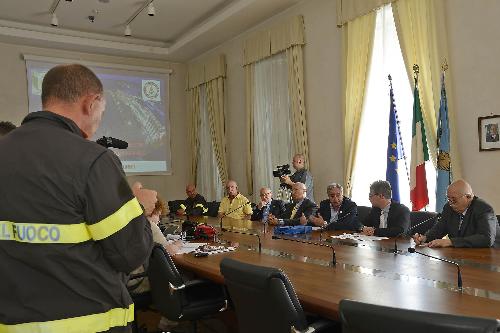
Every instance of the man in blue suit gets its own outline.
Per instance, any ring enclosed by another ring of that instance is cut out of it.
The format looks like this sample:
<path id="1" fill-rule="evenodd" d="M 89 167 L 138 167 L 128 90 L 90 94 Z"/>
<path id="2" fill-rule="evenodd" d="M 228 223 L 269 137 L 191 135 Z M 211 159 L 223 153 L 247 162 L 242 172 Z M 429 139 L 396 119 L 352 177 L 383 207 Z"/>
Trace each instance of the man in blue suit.
<path id="1" fill-rule="evenodd" d="M 252 214 L 251 219 L 253 221 L 259 221 L 266 222 L 270 214 L 274 216 L 281 216 L 285 209 L 284 203 L 280 200 L 276 200 L 272 198 L 272 192 L 268 187 L 263 187 L 260 191 L 260 195 L 261 201 L 257 205 Z"/>

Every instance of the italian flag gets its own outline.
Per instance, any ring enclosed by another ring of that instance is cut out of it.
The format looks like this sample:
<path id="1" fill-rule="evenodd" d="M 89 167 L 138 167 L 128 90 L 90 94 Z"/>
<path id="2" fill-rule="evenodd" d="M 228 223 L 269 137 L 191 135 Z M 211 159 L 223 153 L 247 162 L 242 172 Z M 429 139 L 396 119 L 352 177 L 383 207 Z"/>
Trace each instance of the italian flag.
<path id="1" fill-rule="evenodd" d="M 425 207 L 429 203 L 425 167 L 425 161 L 429 161 L 429 156 L 425 131 L 421 109 L 419 95 L 417 80 L 415 81 L 413 113 L 412 134 L 411 159 L 410 184 L 410 199 L 412 203 L 412 211 L 418 211 Z"/>

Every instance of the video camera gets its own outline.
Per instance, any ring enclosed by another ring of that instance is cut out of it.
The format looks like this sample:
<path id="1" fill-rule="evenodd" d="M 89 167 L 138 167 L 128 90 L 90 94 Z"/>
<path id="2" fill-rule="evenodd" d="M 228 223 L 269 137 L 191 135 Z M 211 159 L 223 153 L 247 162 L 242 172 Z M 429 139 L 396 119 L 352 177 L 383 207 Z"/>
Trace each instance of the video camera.
<path id="1" fill-rule="evenodd" d="M 290 175 L 291 173 L 289 164 L 284 164 L 286 165 L 278 165 L 276 168 L 276 170 L 273 170 L 273 176 L 277 178 L 280 178 L 287 175 Z"/>

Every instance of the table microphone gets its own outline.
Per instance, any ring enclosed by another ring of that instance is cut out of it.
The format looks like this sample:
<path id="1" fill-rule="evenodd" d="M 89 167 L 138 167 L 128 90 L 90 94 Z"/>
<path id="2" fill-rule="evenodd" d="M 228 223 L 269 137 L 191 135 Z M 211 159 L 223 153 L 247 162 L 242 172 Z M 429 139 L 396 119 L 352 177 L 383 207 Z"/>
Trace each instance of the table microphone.
<path id="1" fill-rule="evenodd" d="M 397 239 L 401 236 L 406 234 L 407 235 L 408 235 L 416 228 L 426 223 L 435 219 L 437 220 L 441 219 L 441 213 L 439 213 L 435 216 L 433 216 L 424 220 L 425 221 L 420 222 L 414 226 L 409 228 L 408 230 L 404 231 L 396 236 L 394 239 L 394 254 L 397 254 L 398 252 L 397 243 Z"/>
<path id="2" fill-rule="evenodd" d="M 422 252 L 416 251 L 416 249 L 411 247 L 407 249 L 409 253 L 415 253 L 431 258 L 448 263 L 455 265 L 456 265 L 457 269 L 457 281 L 458 287 L 461 291 L 462 289 L 462 278 L 461 274 L 460 265 L 457 263 L 453 261 L 446 259 L 433 256 L 426 254 Z"/>
<path id="3" fill-rule="evenodd" d="M 227 231 L 227 230 L 223 228 L 222 219 L 227 216 L 236 211 L 244 207 L 245 205 L 250 204 L 250 201 L 247 200 L 245 203 L 234 209 L 228 212 L 223 214 L 220 219 L 220 228 L 221 232 L 223 231 Z"/>
<path id="4" fill-rule="evenodd" d="M 320 233 L 319 237 L 319 241 L 322 241 L 322 235 L 323 231 L 324 231 L 331 225 L 338 222 L 343 220 L 344 219 L 348 216 L 351 215 L 352 211 L 352 210 L 346 214 L 340 218 L 339 217 L 336 221 L 332 221 L 328 223 L 319 229 Z M 340 215 L 340 212 L 339 213 Z"/>
<path id="5" fill-rule="evenodd" d="M 336 266 L 336 255 L 334 247 L 329 245 L 324 244 L 315 242 L 306 241 L 298 239 L 286 238 L 284 238 L 274 235 L 273 234 L 272 239 L 274 239 L 287 240 L 301 243 L 313 245 L 322 246 L 330 248 L 332 251 L 332 266 Z"/>

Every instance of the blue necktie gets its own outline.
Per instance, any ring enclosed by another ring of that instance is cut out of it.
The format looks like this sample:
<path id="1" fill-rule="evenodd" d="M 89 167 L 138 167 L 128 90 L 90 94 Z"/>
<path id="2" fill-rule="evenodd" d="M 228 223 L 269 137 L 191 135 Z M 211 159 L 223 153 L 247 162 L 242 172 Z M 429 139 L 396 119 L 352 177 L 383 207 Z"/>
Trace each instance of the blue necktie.
<path id="1" fill-rule="evenodd" d="M 460 213 L 459 215 L 460 215 L 459 225 L 458 227 L 458 231 L 460 232 L 462 224 L 464 219 L 464 215 Z"/>
<path id="2" fill-rule="evenodd" d="M 268 204 L 263 208 L 263 212 L 262 219 L 264 222 L 267 221 L 268 216 L 269 214 L 270 208 L 270 204 Z"/>

